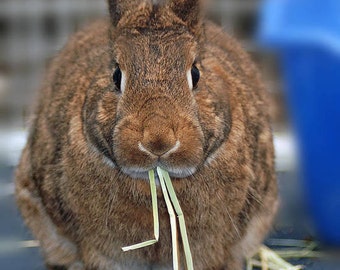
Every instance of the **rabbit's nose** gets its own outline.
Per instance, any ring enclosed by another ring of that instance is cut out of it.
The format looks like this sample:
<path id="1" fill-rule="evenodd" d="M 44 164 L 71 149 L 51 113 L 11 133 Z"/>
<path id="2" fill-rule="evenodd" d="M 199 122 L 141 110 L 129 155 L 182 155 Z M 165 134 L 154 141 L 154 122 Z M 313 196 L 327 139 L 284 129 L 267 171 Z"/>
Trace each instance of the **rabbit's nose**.
<path id="1" fill-rule="evenodd" d="M 155 130 L 157 131 L 144 130 L 143 136 L 143 140 L 141 142 L 140 141 L 138 146 L 140 151 L 147 153 L 147 154 L 152 156 L 152 155 L 160 157 L 161 156 L 175 152 L 179 147 L 179 141 L 176 141 L 175 135 L 173 130 L 171 129 L 167 129 L 165 130 Z"/>

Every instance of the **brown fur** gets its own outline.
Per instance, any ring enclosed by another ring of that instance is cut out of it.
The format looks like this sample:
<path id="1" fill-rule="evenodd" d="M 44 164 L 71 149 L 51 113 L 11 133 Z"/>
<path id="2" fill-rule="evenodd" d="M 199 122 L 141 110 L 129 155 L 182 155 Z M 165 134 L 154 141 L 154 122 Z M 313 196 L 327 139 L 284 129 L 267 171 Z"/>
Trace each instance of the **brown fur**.
<path id="1" fill-rule="evenodd" d="M 264 89 L 254 66 L 239 45 L 212 23 L 202 20 L 199 1 L 187 0 L 175 0 L 165 6 L 153 5 L 148 1 L 110 1 L 111 20 L 98 21 L 75 35 L 51 65 L 37 105 L 29 138 L 16 173 L 16 193 L 18 205 L 27 224 L 41 244 L 47 264 L 53 269 L 132 269 L 171 269 L 171 243 L 169 219 L 160 190 L 158 190 L 160 215 L 160 242 L 150 247 L 124 253 L 121 247 L 152 238 L 153 223 L 151 202 L 148 182 L 142 179 L 148 170 L 158 164 L 169 171 L 185 216 L 195 269 L 241 269 L 244 258 L 254 252 L 267 232 L 276 209 L 277 191 L 274 171 L 272 138 Z M 119 93 L 113 89 L 112 74 L 117 63 L 127 76 L 125 92 Z M 197 89 L 190 90 L 186 74 L 195 60 L 201 74 Z M 158 156 L 172 147 L 179 140 L 180 147 L 168 155 Z M 152 154 L 140 150 L 137 144 L 141 142 Z"/>

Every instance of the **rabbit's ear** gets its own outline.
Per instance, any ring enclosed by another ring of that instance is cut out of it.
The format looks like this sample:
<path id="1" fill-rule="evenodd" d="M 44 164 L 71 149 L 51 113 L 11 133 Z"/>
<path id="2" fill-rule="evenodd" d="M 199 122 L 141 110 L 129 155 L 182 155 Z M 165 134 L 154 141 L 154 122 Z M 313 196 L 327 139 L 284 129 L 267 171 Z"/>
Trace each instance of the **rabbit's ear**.
<path id="1" fill-rule="evenodd" d="M 146 3 L 149 3 L 149 0 L 108 0 L 109 9 L 111 20 L 113 25 L 116 26 L 122 17 L 126 15 L 130 12 L 130 13 L 137 9 L 140 6 Z"/>
<path id="2" fill-rule="evenodd" d="M 170 0 L 168 4 L 170 8 L 176 15 L 178 17 L 184 22 L 186 23 L 189 29 L 195 33 L 198 31 L 196 30 L 200 28 L 200 27 L 202 16 L 202 0 Z"/>

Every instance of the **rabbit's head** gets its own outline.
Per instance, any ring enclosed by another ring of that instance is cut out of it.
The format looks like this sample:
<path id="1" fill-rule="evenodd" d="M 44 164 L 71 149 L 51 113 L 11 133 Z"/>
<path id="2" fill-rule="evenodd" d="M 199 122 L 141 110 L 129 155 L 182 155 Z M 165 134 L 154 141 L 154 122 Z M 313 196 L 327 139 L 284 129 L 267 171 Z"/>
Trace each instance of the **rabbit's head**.
<path id="1" fill-rule="evenodd" d="M 109 0 L 111 23 L 110 34 L 111 66 L 111 90 L 100 99 L 96 117 L 100 122 L 100 132 L 91 124 L 89 132 L 95 145 L 116 166 L 123 172 L 133 177 L 146 178 L 148 170 L 159 166 L 166 169 L 172 177 L 185 177 L 196 172 L 216 146 L 218 135 L 223 133 L 225 119 L 221 119 L 216 111 L 218 106 L 210 96 L 205 86 L 205 76 L 202 64 L 202 49 L 200 45 L 202 37 L 201 26 L 201 9 L 199 1 L 187 0 L 174 0 L 164 4 L 155 4 L 150 1 L 137 1 Z"/>

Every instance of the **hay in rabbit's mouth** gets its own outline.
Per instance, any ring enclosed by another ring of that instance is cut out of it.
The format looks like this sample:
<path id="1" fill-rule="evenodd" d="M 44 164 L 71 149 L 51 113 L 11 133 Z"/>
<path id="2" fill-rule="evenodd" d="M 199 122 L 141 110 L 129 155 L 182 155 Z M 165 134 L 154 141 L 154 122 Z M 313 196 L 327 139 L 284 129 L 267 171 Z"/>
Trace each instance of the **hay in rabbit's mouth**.
<path id="1" fill-rule="evenodd" d="M 193 262 L 190 248 L 187 234 L 184 216 L 171 181 L 170 177 L 168 172 L 158 167 L 156 169 L 159 181 L 170 218 L 171 231 L 172 241 L 173 269 L 179 269 L 179 259 L 177 237 L 177 218 L 179 224 L 180 232 L 183 246 L 187 269 L 192 270 L 193 268 Z M 156 185 L 155 174 L 154 170 L 150 170 L 148 174 L 149 176 L 151 195 L 153 212 L 154 228 L 154 239 L 148 240 L 141 243 L 136 244 L 121 248 L 126 251 L 137 249 L 152 245 L 158 242 L 159 238 L 159 224 L 158 211 L 157 198 Z"/>

